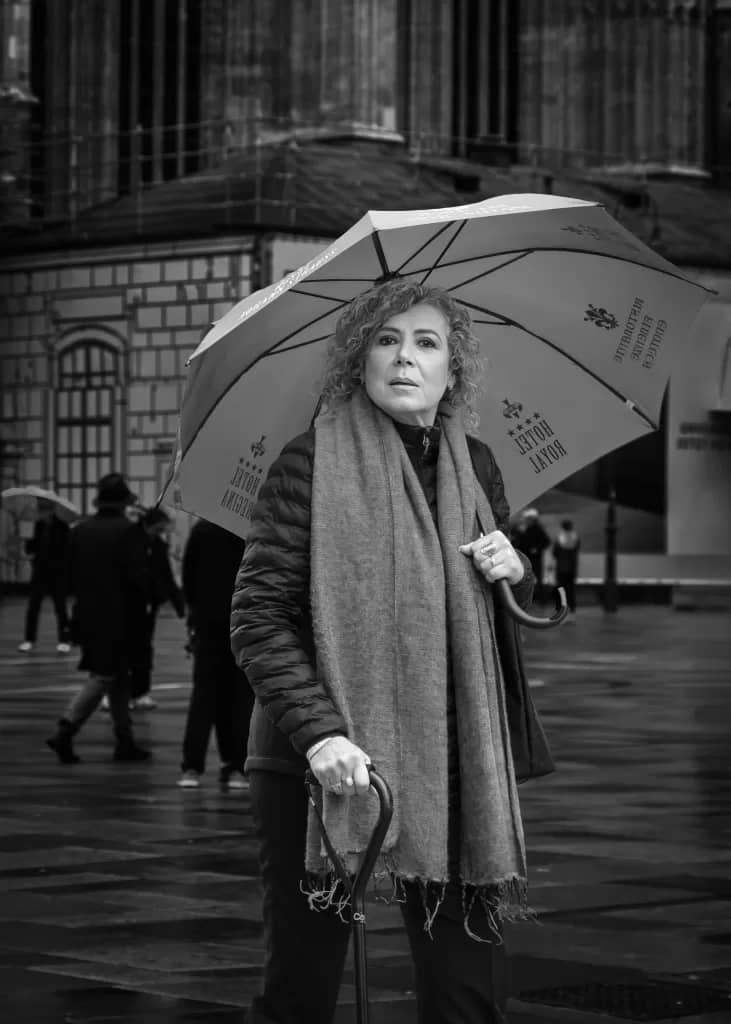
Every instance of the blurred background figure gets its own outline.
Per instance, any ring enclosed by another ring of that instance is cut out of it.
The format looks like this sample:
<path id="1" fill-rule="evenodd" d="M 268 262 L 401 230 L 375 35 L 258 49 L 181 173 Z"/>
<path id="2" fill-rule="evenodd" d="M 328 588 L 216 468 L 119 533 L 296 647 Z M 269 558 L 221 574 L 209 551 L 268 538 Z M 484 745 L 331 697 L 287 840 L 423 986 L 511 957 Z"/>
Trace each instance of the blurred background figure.
<path id="1" fill-rule="evenodd" d="M 131 708 L 146 710 L 157 706 L 151 695 L 152 672 L 154 661 L 154 634 L 159 608 L 169 601 L 180 619 L 184 616 L 185 608 L 182 592 L 175 579 L 170 562 L 168 544 L 166 535 L 170 524 L 170 517 L 158 506 L 141 512 L 136 527 L 140 534 L 148 562 L 150 592 L 144 613 L 135 625 L 129 687 Z"/>
<path id="2" fill-rule="evenodd" d="M 59 721 L 57 731 L 46 742 L 64 765 L 79 762 L 71 740 L 99 705 L 104 694 L 108 697 L 116 742 L 113 758 L 118 761 L 140 761 L 151 756 L 134 742 L 128 704 L 129 653 L 132 648 L 132 626 L 145 609 L 149 588 L 147 560 L 139 531 L 125 516 L 125 509 L 135 498 L 121 474 L 111 473 L 100 479 L 95 500 L 96 514 L 73 528 L 69 541 L 68 576 L 69 592 L 73 599 L 72 638 L 81 648 L 80 670 L 89 672 L 89 678 Z"/>
<path id="3" fill-rule="evenodd" d="M 565 588 L 570 617 L 574 617 L 576 609 L 576 580 L 578 572 L 578 560 L 580 545 L 580 539 L 571 519 L 563 519 L 560 524 L 560 530 L 557 537 L 552 546 L 555 569 L 555 578 L 556 586 Z"/>
<path id="4" fill-rule="evenodd" d="M 536 581 L 534 600 L 541 605 L 545 602 L 544 565 L 544 556 L 551 543 L 550 538 L 540 521 L 540 516 L 538 510 L 534 508 L 528 508 L 523 511 L 512 533 L 511 538 L 514 547 L 526 555 L 530 562 Z"/>
<path id="5" fill-rule="evenodd" d="M 247 787 L 243 772 L 249 726 L 254 697 L 246 676 L 236 666 L 230 647 L 230 624 L 231 602 L 236 576 L 244 552 L 244 541 L 225 529 L 200 519 L 192 528 L 183 554 L 183 589 L 188 611 L 191 650 L 193 657 L 193 686 L 190 699 L 183 742 L 182 774 L 177 784 L 183 788 L 197 788 L 203 775 L 211 731 L 214 726 L 221 763 L 219 782 L 224 788 L 241 789 Z"/>
<path id="6" fill-rule="evenodd" d="M 33 650 L 36 640 L 40 612 L 44 597 L 51 596 L 57 621 L 57 652 L 66 653 L 70 652 L 69 633 L 69 624 L 66 601 L 66 560 L 70 526 L 55 514 L 53 503 L 38 501 L 38 515 L 32 536 L 25 544 L 26 553 L 31 556 L 32 564 L 29 599 L 26 614 L 24 640 L 19 646 L 19 651 L 28 653 Z"/>

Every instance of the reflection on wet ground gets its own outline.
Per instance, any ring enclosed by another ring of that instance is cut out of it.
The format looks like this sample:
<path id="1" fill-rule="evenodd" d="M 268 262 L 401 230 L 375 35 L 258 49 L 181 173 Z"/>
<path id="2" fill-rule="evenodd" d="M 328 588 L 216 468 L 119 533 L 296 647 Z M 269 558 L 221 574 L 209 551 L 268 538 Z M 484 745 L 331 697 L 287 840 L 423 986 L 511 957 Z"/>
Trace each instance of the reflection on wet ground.
<path id="1" fill-rule="evenodd" d="M 532 633 L 525 638 L 533 691 L 559 763 L 559 773 L 521 788 L 537 923 L 509 926 L 514 1024 L 673 1020 L 691 1024 L 731 1023 L 731 770 L 728 735 L 731 722 L 731 649 L 727 613 L 676 613 L 667 607 L 632 605 L 610 617 L 593 607 L 556 633 Z M 80 679 L 73 656 L 55 655 L 49 609 L 44 611 L 44 634 L 32 656 L 17 654 L 24 605 L 8 597 L 0 606 L 0 759 L 0 974 L 6 1019 L 14 1024 L 158 1024 L 242 1021 L 258 980 L 262 956 L 258 885 L 247 793 L 219 793 L 214 763 L 200 791 L 181 791 L 175 786 L 190 675 L 179 620 L 162 617 L 157 657 L 155 710 L 135 714 L 139 740 L 155 750 L 152 763 L 128 766 L 112 763 L 109 719 L 99 711 L 77 741 L 83 764 L 61 768 L 42 742 Z M 373 1024 L 415 1022 L 409 963 L 397 909 L 377 903 L 369 911 L 369 950 Z M 352 974 L 347 975 L 337 1024 L 354 1020 Z"/>

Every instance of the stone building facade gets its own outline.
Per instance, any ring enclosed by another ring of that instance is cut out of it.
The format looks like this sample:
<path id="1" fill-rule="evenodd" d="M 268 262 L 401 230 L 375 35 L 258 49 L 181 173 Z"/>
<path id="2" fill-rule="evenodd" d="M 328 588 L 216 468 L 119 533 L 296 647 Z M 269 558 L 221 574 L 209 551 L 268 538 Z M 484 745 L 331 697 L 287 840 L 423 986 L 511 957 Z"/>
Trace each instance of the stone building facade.
<path id="1" fill-rule="evenodd" d="M 185 375 L 185 364 L 207 327 L 250 289 L 251 237 L 231 237 L 223 241 L 209 237 L 190 244 L 112 248 L 79 255 L 52 253 L 14 261 L 11 269 L 0 267 L 0 374 L 2 385 L 0 428 L 5 457 L 0 465 L 2 487 L 31 483 L 55 488 L 87 514 L 92 513 L 96 482 L 103 473 L 124 469 L 141 503 L 150 507 L 157 499 L 170 468 Z M 0 579 L 13 583 L 28 575 L 22 544 L 32 524 L 17 521 L 11 511 L 0 509 Z M 180 518 L 172 552 L 178 557 L 185 530 L 185 517 Z"/>

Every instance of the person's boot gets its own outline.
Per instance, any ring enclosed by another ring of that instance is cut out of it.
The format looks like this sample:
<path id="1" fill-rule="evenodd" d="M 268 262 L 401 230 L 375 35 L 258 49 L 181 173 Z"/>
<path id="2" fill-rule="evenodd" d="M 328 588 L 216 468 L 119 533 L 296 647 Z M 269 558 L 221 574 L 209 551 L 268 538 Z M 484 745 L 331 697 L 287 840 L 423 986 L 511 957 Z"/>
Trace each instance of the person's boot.
<path id="1" fill-rule="evenodd" d="M 146 760 L 151 757 L 151 752 L 137 745 L 130 732 L 124 734 L 117 734 L 117 741 L 114 752 L 114 760 L 120 762 L 137 762 Z"/>
<path id="2" fill-rule="evenodd" d="M 79 763 L 81 759 L 73 750 L 72 739 L 75 731 L 69 721 L 65 719 L 59 720 L 57 729 L 55 734 L 47 739 L 46 743 L 49 748 L 55 752 L 59 760 L 63 764 L 74 764 Z"/>

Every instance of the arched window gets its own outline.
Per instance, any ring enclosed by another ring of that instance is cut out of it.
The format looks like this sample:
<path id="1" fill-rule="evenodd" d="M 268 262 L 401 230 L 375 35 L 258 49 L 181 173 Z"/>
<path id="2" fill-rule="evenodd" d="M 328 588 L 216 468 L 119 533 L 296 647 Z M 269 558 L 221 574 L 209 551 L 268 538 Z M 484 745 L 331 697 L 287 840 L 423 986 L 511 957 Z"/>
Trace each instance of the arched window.
<path id="1" fill-rule="evenodd" d="M 99 477 L 117 469 L 117 423 L 115 405 L 115 391 L 120 382 L 120 354 L 113 346 L 97 340 L 85 340 L 74 343 L 59 353 L 56 401 L 55 434 L 55 479 L 57 489 L 88 514 L 94 512 L 93 501 Z"/>

